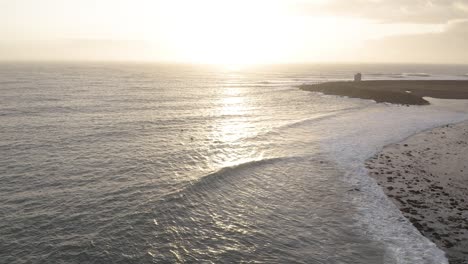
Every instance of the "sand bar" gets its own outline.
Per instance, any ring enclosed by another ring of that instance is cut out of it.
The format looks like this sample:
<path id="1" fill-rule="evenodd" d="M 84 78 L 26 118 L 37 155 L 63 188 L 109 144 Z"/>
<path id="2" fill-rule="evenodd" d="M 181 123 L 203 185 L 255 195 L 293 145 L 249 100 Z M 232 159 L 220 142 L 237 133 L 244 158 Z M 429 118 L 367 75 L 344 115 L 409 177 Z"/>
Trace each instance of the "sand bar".
<path id="1" fill-rule="evenodd" d="M 383 151 L 367 161 L 366 165 L 371 175 L 395 204 L 399 207 L 402 212 L 422 234 L 429 238 L 447 253 L 450 263 L 468 263 L 468 122 L 444 126 L 412 136 L 402 142 L 386 146 Z"/>
<path id="2" fill-rule="evenodd" d="M 422 97 L 430 97 L 444 99 L 468 99 L 468 81 L 459 80 L 377 80 L 375 81 L 365 81 L 355 82 L 351 81 L 331 82 L 316 84 L 305 84 L 299 87 L 304 90 L 319 92 L 330 95 L 335 95 L 346 96 L 354 98 L 371 99 L 377 102 L 385 102 L 398 104 L 419 105 L 425 105 L 430 103 Z"/>

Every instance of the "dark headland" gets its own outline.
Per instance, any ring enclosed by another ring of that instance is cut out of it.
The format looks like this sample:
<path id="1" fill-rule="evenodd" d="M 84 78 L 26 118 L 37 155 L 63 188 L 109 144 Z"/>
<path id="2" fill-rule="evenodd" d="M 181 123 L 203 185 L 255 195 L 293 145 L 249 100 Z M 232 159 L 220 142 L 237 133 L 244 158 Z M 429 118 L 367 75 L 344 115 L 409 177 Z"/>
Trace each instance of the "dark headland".
<path id="1" fill-rule="evenodd" d="M 425 105 L 430 103 L 422 97 L 430 97 L 444 99 L 468 99 L 468 81 L 460 80 L 373 80 L 371 81 L 356 81 L 358 82 L 349 81 L 329 82 L 317 84 L 306 84 L 299 86 L 303 90 L 318 92 L 329 95 L 334 95 L 345 96 L 353 98 L 370 99 L 380 102 L 384 102 L 397 104 L 418 105 Z"/>

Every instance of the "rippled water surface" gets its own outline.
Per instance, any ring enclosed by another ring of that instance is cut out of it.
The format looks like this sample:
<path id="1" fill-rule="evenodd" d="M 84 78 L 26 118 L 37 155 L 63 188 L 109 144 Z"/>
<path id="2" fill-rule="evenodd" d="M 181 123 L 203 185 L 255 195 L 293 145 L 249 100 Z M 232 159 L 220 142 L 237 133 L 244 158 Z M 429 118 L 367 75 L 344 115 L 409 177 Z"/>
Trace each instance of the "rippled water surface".
<path id="1" fill-rule="evenodd" d="M 7 263 L 308 263 L 445 263 L 443 253 L 421 235 L 401 215 L 366 174 L 362 162 L 384 145 L 430 127 L 466 119 L 466 112 L 437 106 L 415 107 L 390 106 L 363 100 L 342 98 L 300 91 L 296 86 L 302 83 L 347 79 L 356 70 L 356 66 L 299 66 L 228 70 L 209 67 L 173 65 L 101 64 L 2 64 L 0 74 L 0 263 Z M 468 70 L 455 67 L 417 66 L 368 66 L 368 78 L 462 78 Z"/>

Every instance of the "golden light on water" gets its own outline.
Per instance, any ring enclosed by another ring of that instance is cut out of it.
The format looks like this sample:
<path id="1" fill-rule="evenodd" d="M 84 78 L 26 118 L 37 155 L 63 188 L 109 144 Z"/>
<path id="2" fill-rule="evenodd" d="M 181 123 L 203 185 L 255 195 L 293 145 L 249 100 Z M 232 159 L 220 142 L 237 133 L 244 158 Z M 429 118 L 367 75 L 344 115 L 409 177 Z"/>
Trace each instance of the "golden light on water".
<path id="1" fill-rule="evenodd" d="M 259 158 L 255 148 L 240 148 L 235 146 L 239 144 L 245 144 L 245 140 L 255 135 L 256 130 L 255 125 L 245 114 L 253 108 L 252 102 L 247 99 L 248 93 L 245 89 L 250 89 L 245 87 L 228 87 L 231 85 L 235 86 L 235 83 L 239 78 L 233 77 L 227 79 L 224 84 L 226 86 L 219 89 L 219 98 L 216 103 L 216 106 L 214 110 L 219 117 L 214 121 L 212 131 L 210 137 L 220 144 L 231 145 L 232 151 L 228 153 L 222 153 L 214 159 L 213 168 L 236 166 Z"/>
<path id="2" fill-rule="evenodd" d="M 224 142 L 230 142 L 234 141 L 239 138 L 247 136 L 249 132 L 249 127 L 251 126 L 251 122 L 248 122 L 243 116 L 248 109 L 250 107 L 246 98 L 241 95 L 240 88 L 223 88 L 223 96 L 220 98 L 218 103 L 219 107 L 217 110 L 218 112 L 223 118 L 218 125 L 218 133 L 217 137 Z"/>

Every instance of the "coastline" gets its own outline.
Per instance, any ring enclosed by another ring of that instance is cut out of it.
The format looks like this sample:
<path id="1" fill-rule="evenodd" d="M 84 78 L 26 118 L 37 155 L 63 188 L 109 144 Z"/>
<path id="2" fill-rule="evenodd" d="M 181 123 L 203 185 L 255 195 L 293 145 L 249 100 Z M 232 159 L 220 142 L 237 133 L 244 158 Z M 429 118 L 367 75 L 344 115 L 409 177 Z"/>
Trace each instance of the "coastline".
<path id="1" fill-rule="evenodd" d="M 370 176 L 376 180 L 386 194 L 400 210 L 405 217 L 410 220 L 420 232 L 434 242 L 437 246 L 445 251 L 451 263 L 468 263 L 468 121 L 460 123 L 447 125 L 413 135 L 401 142 L 385 146 L 382 151 L 366 161 L 366 166 Z"/>
<path id="2" fill-rule="evenodd" d="M 328 82 L 316 84 L 304 84 L 299 88 L 306 91 L 319 92 L 329 95 L 347 96 L 352 98 L 369 99 L 373 100 L 379 103 L 382 102 L 406 105 L 427 105 L 430 103 L 423 97 L 429 97 L 443 99 L 468 99 L 468 81 L 458 80 L 373 80 L 369 81 L 348 81 Z"/>
<path id="3" fill-rule="evenodd" d="M 373 178 L 392 202 L 396 205 L 404 216 L 425 236 L 445 252 L 449 262 L 457 264 L 468 263 L 468 120 L 463 122 L 446 125 L 414 134 L 400 142 L 387 145 L 377 154 L 366 160 L 365 165 L 368 171 L 369 176 Z M 420 105 L 439 104 L 438 99 L 468 99 L 468 81 L 434 80 L 385 80 L 381 81 L 351 81 L 329 82 L 299 86 L 302 90 L 347 97 L 373 100 L 378 103 L 387 103 L 405 105 Z M 442 103 L 444 108 L 462 109 L 457 100 L 453 100 L 450 104 Z"/>

